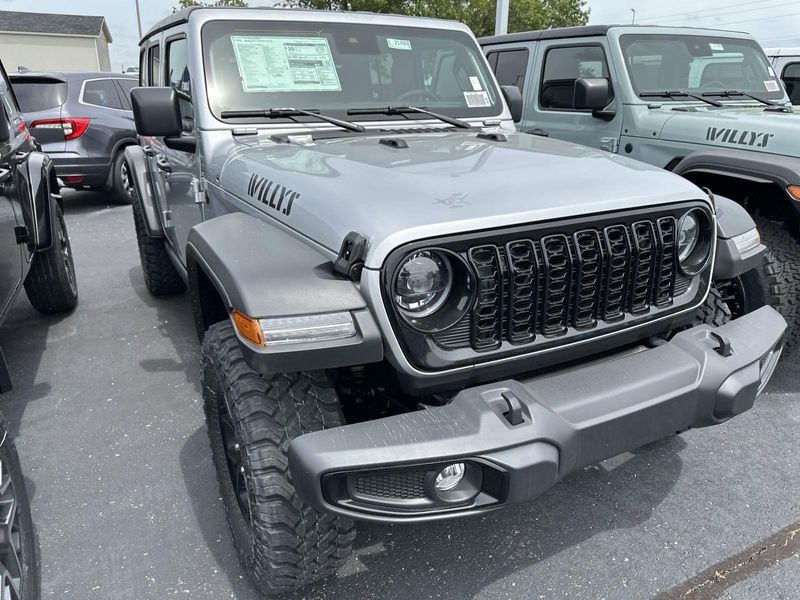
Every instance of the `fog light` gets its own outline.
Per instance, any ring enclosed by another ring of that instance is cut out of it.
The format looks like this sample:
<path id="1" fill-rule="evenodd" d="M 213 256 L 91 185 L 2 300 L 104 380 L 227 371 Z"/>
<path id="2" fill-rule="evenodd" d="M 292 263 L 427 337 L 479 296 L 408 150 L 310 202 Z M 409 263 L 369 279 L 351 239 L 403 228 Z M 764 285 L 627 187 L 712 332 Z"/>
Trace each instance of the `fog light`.
<path id="1" fill-rule="evenodd" d="M 438 474 L 435 481 L 435 488 L 439 491 L 448 491 L 453 489 L 460 483 L 464 476 L 465 472 L 465 467 L 464 463 L 454 463 L 443 468 Z"/>

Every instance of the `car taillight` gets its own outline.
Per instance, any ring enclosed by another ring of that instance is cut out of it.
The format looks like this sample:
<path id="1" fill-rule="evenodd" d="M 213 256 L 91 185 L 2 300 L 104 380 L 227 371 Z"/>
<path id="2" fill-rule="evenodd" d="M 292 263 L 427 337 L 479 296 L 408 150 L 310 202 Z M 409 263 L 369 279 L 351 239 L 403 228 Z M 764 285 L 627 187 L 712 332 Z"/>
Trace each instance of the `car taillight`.
<path id="1" fill-rule="evenodd" d="M 68 118 L 35 120 L 30 124 L 30 128 L 62 128 L 64 133 L 65 140 L 72 140 L 78 138 L 85 132 L 88 127 L 90 120 L 89 118 L 76 118 L 70 117 Z"/>

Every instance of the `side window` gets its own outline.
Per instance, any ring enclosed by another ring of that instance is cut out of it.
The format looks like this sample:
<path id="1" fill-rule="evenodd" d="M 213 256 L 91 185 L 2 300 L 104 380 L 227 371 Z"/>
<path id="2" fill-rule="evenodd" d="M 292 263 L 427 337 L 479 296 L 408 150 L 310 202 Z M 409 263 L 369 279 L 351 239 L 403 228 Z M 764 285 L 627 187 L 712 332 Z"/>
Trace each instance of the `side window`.
<path id="1" fill-rule="evenodd" d="M 158 75 L 160 71 L 160 48 L 158 44 L 155 44 L 148 49 L 148 58 L 147 81 L 148 86 L 159 86 Z"/>
<path id="2" fill-rule="evenodd" d="M 179 38 L 166 42 L 166 62 L 165 85 L 171 87 L 183 95 L 179 100 L 184 131 L 191 132 L 193 128 L 193 109 L 191 101 L 185 97 L 191 98 L 191 83 L 188 65 L 188 47 L 186 38 Z"/>
<path id="3" fill-rule="evenodd" d="M 545 55 L 542 82 L 540 93 L 540 107 L 544 109 L 573 110 L 575 81 L 579 78 L 609 78 L 609 72 L 604 53 L 600 46 L 573 46 L 550 48 Z M 613 101 L 613 92 L 609 81 L 609 95 L 608 102 Z"/>
<path id="4" fill-rule="evenodd" d="M 513 50 L 499 51 L 490 53 L 487 57 L 498 81 L 499 85 L 504 86 L 515 86 L 519 88 L 521 92 L 524 91 L 524 86 L 529 57 L 529 53 L 528 49 L 517 49 Z"/>
<path id="5" fill-rule="evenodd" d="M 143 47 L 139 54 L 139 85 L 142 86 L 146 85 L 146 81 L 145 76 L 147 71 L 146 66 L 146 51 Z"/>
<path id="6" fill-rule="evenodd" d="M 107 108 L 122 109 L 122 104 L 116 87 L 112 79 L 103 79 L 101 80 L 88 80 L 84 83 L 83 94 L 81 99 L 83 103 Z"/>
<path id="7" fill-rule="evenodd" d="M 130 97 L 130 93 L 131 89 L 137 86 L 137 81 L 132 79 L 116 79 L 115 82 L 116 83 L 122 104 L 123 109 L 127 110 L 131 110 Z"/>
<path id="8" fill-rule="evenodd" d="M 800 105 L 800 62 L 796 62 L 794 63 L 789 63 L 784 69 L 781 77 L 785 86 L 792 104 L 796 105 Z"/>

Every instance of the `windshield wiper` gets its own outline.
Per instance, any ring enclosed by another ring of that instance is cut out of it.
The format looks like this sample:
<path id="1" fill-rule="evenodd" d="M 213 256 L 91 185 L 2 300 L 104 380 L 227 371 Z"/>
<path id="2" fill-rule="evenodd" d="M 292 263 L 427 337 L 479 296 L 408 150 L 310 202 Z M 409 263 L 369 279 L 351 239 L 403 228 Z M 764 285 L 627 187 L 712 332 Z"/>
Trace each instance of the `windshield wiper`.
<path id="1" fill-rule="evenodd" d="M 269 119 L 274 118 L 282 118 L 286 117 L 290 118 L 300 116 L 310 116 L 350 131 L 359 132 L 363 132 L 367 129 L 361 125 L 342 120 L 319 113 L 316 109 L 312 110 L 308 110 L 293 108 L 272 108 L 270 109 L 248 110 L 239 110 L 223 111 L 220 116 L 223 118 L 265 118 Z"/>
<path id="2" fill-rule="evenodd" d="M 716 107 L 724 107 L 721 103 L 684 90 L 669 90 L 665 91 L 649 91 L 641 92 L 637 95 L 642 98 L 653 97 L 663 97 L 667 98 L 688 97 L 701 101 Z"/>
<path id="3" fill-rule="evenodd" d="M 702 96 L 716 96 L 730 98 L 740 96 L 749 98 L 770 106 L 782 106 L 781 104 L 767 99 L 761 98 L 755 95 L 746 92 L 735 90 L 722 90 L 724 91 L 704 92 Z"/>
<path id="4" fill-rule="evenodd" d="M 402 106 L 396 107 L 388 106 L 386 107 L 364 108 L 348 109 L 347 115 L 368 115 L 373 114 L 396 115 L 404 115 L 408 113 L 418 113 L 433 117 L 441 121 L 459 128 L 470 129 L 473 127 L 468 122 L 431 111 L 421 107 L 409 106 Z"/>

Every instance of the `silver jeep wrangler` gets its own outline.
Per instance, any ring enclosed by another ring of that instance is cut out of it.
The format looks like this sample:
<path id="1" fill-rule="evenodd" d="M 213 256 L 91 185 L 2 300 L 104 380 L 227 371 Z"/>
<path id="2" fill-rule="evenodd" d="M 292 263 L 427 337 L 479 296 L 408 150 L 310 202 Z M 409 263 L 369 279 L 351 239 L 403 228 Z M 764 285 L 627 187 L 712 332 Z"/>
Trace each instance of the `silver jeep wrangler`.
<path id="1" fill-rule="evenodd" d="M 155 296 L 188 290 L 202 348 L 203 395 L 213 456 L 233 536 L 245 566 L 265 594 L 286 591 L 333 573 L 349 554 L 355 535 L 354 521 L 413 522 L 473 515 L 529 500 L 577 469 L 689 428 L 718 424 L 750 408 L 769 379 L 780 354 L 786 323 L 770 306 L 734 319 L 711 281 L 736 276 L 759 265 L 765 250 L 746 211 L 666 171 L 573 144 L 516 133 L 508 105 L 519 108 L 517 88 L 499 88 L 472 33 L 458 22 L 378 15 L 261 9 L 196 9 L 177 12 L 155 26 L 142 41 L 141 86 L 130 94 L 141 145 L 125 149 L 135 186 L 133 211 L 145 281 Z"/>

